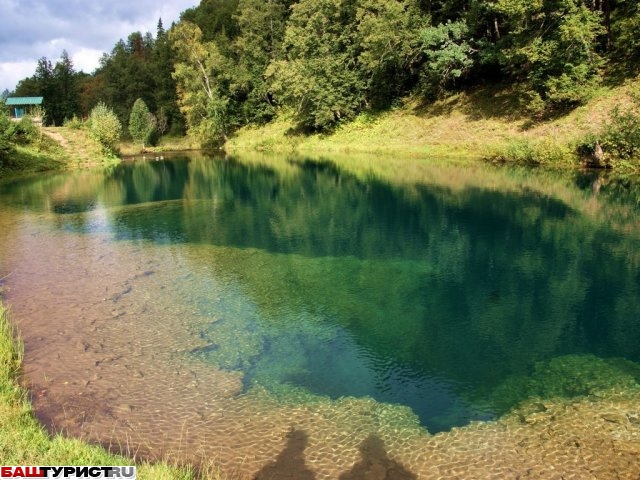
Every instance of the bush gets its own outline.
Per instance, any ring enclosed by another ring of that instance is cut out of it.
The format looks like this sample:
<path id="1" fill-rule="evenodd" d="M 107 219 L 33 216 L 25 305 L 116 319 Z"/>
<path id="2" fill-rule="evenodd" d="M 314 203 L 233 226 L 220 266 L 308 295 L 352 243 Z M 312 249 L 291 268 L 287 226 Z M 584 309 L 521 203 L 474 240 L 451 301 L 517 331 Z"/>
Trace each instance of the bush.
<path id="1" fill-rule="evenodd" d="M 37 141 L 39 136 L 38 128 L 34 124 L 29 118 L 25 117 L 18 122 L 11 122 L 6 132 L 8 140 L 17 144 L 25 145 Z"/>
<path id="2" fill-rule="evenodd" d="M 116 145 L 120 138 L 122 129 L 121 124 L 116 114 L 105 104 L 101 102 L 92 109 L 89 120 L 90 135 L 101 144 L 104 150 L 107 155 L 115 155 L 117 151 Z"/>
<path id="3" fill-rule="evenodd" d="M 0 113 L 0 171 L 8 160 L 9 155 L 14 151 L 13 143 L 12 143 L 9 129 L 11 128 L 11 124 L 10 120 L 6 117 Z"/>
<path id="4" fill-rule="evenodd" d="M 587 157 L 594 154 L 598 143 L 599 139 L 597 135 L 593 133 L 588 133 L 583 137 L 576 142 L 575 146 L 575 150 L 578 155 L 582 158 Z"/>
<path id="5" fill-rule="evenodd" d="M 568 149 L 550 141 L 534 141 L 526 139 L 515 139 L 509 141 L 506 145 L 498 148 L 488 156 L 489 160 L 500 162 L 521 164 L 528 165 L 543 165 L 558 166 L 567 162 L 571 157 L 571 153 Z"/>
<path id="6" fill-rule="evenodd" d="M 68 128 L 75 129 L 80 129 L 84 127 L 85 125 L 83 121 L 79 119 L 75 114 L 71 119 L 66 119 L 64 122 L 63 126 Z"/>
<path id="7" fill-rule="evenodd" d="M 606 125 L 603 135 L 602 146 L 604 150 L 613 154 L 620 159 L 627 159 L 637 157 L 640 153 L 640 113 L 637 106 L 629 107 L 623 111 L 618 104 L 612 111 L 610 122 Z"/>
<path id="8" fill-rule="evenodd" d="M 11 121 L 5 116 L 0 114 L 0 171 L 5 168 L 10 167 L 12 162 L 11 157 L 16 153 L 15 144 L 25 145 L 37 141 L 39 138 L 38 130 L 29 118 L 24 118 L 18 122 Z"/>

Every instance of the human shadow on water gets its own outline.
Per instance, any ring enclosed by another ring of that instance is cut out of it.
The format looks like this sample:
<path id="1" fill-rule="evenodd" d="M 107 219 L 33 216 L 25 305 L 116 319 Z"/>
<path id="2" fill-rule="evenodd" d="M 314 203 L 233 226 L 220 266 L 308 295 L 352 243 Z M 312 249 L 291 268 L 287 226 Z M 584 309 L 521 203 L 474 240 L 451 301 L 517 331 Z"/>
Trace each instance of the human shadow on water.
<path id="1" fill-rule="evenodd" d="M 361 461 L 353 465 L 351 470 L 340 475 L 339 480 L 417 480 L 416 475 L 404 468 L 403 465 L 388 457 L 383 440 L 376 435 L 371 434 L 362 442 L 359 448 L 361 455 Z"/>
<path id="2" fill-rule="evenodd" d="M 305 465 L 304 452 L 308 443 L 308 436 L 304 430 L 293 430 L 287 436 L 287 444 L 285 448 L 277 457 L 274 461 L 265 466 L 253 476 L 253 480 L 315 480 L 315 474 Z"/>

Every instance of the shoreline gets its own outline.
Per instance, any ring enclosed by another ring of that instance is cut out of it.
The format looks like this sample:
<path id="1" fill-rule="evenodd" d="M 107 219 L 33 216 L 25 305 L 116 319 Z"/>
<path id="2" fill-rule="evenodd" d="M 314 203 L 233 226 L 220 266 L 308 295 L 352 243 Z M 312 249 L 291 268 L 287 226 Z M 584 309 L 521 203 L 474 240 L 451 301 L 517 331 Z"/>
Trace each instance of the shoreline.
<path id="1" fill-rule="evenodd" d="M 2 284 L 0 281 L 0 422 L 1 446 L 0 461 L 4 465 L 99 465 L 103 466 L 122 465 L 137 465 L 137 478 L 144 480 L 166 479 L 197 480 L 208 478 L 215 480 L 224 480 L 210 468 L 211 475 L 203 477 L 197 474 L 197 470 L 190 466 L 181 466 L 164 461 L 150 463 L 146 461 L 133 463 L 133 459 L 110 452 L 99 444 L 86 442 L 81 438 L 69 437 L 62 433 L 49 433 L 36 417 L 31 398 L 35 393 L 21 385 L 24 349 L 17 327 L 12 320 L 10 311 L 1 295 L 2 291 Z"/>

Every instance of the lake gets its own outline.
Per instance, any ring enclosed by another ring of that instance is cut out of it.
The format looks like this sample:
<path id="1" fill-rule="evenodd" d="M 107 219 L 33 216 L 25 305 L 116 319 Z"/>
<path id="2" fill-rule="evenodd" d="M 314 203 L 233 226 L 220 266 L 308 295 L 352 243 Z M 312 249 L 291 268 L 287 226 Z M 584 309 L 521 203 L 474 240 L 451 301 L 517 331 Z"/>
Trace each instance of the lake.
<path id="1" fill-rule="evenodd" d="M 126 162 L 105 170 L 42 175 L 0 182 L 0 279 L 26 347 L 24 381 L 30 387 L 37 415 L 51 429 L 95 441 L 131 455 L 181 458 L 218 465 L 223 473 L 243 478 L 429 478 L 474 472 L 475 478 L 529 471 L 545 476 L 545 468 L 575 468 L 577 455 L 591 472 L 589 451 L 615 472 L 637 476 L 640 428 L 640 183 L 637 178 L 585 172 L 555 173 L 528 169 L 409 160 L 413 170 L 403 172 L 399 159 L 388 160 L 392 174 L 376 174 L 369 158 L 365 163 L 298 158 L 217 157 L 191 153 L 160 160 Z M 602 442 L 612 437 L 631 446 L 607 451 Z"/>

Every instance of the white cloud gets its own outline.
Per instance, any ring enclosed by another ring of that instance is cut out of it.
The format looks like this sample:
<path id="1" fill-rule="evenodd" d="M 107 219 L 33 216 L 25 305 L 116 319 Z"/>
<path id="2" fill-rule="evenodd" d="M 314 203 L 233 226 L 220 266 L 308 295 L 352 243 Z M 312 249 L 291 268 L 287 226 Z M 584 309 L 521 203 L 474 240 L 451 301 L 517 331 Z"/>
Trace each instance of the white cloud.
<path id="1" fill-rule="evenodd" d="M 26 61 L 12 62 L 4 62 L 0 63 L 0 93 L 2 93 L 5 89 L 12 90 L 18 82 L 22 79 L 33 75 L 36 67 L 36 61 L 24 60 Z"/>
<path id="2" fill-rule="evenodd" d="M 97 66 L 102 53 L 109 53 L 118 40 L 127 38 L 130 33 L 137 31 L 155 33 L 158 19 L 162 18 L 165 28 L 178 19 L 181 12 L 198 4 L 200 0 L 171 0 L 163 2 L 151 0 L 0 0 L 0 90 L 14 89 L 17 81 L 34 74 L 38 58 L 46 57 L 55 64 L 63 50 L 67 51 L 73 60 L 76 70 L 92 73 Z"/>
<path id="3" fill-rule="evenodd" d="M 82 48 L 75 52 L 71 57 L 76 71 L 83 71 L 86 73 L 92 73 L 99 65 L 99 61 L 103 53 L 101 50 Z"/>

